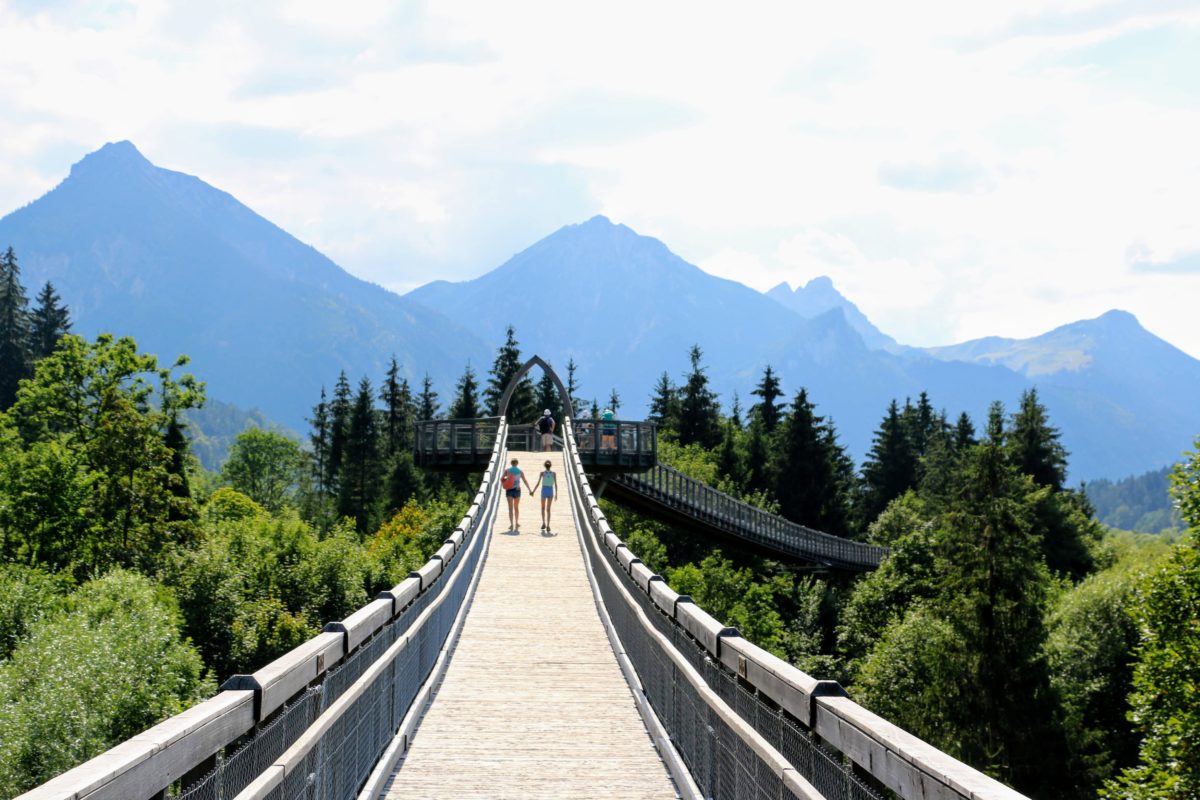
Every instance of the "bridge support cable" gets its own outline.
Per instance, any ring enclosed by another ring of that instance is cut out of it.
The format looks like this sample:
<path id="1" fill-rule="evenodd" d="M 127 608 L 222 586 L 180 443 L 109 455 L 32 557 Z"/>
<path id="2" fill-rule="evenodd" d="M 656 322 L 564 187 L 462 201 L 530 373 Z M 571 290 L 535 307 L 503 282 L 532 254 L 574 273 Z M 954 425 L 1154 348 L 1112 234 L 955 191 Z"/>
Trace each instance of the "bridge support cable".
<path id="1" fill-rule="evenodd" d="M 324 632 L 251 675 L 231 677 L 218 694 L 21 796 L 17 800 L 135 800 L 171 797 L 181 800 L 198 800 L 260 797 L 317 800 L 354 798 L 430 676 L 479 565 L 498 502 L 505 424 L 501 417 L 488 467 L 470 509 L 443 545 L 424 566 L 343 621 L 327 625 Z"/>
<path id="2" fill-rule="evenodd" d="M 589 486 L 584 466 L 573 456 L 574 442 L 567 420 L 568 464 L 574 485 L 572 495 L 585 525 L 586 553 L 596 574 L 608 613 L 652 707 L 706 798 L 772 797 L 874 799 L 889 791 L 907 800 L 953 798 L 976 800 L 1018 800 L 1024 796 L 940 751 L 853 702 L 836 682 L 816 680 L 744 639 L 735 629 L 725 627 L 650 571 L 612 531 Z"/>
<path id="3" fill-rule="evenodd" d="M 608 492 L 612 498 L 670 522 L 701 527 L 709 531 L 733 537 L 779 555 L 811 562 L 831 568 L 858 571 L 876 569 L 888 549 L 831 535 L 793 522 L 750 505 L 667 466 L 658 463 L 643 474 L 623 473 L 612 476 Z"/>

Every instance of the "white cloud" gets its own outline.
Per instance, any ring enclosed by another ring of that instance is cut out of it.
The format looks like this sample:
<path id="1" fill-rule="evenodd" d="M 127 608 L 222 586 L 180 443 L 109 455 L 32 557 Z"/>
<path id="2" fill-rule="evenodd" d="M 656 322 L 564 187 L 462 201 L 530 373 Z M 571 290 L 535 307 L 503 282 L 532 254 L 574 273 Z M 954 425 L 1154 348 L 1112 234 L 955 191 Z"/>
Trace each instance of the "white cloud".
<path id="1" fill-rule="evenodd" d="M 106 12 L 88 3 L 60 3 L 52 9 L 0 0 L 0 106 L 0 210 L 17 208 L 51 187 L 74 160 L 108 140 L 130 138 L 153 160 L 218 184 L 358 274 L 389 286 L 474 276 L 555 227 L 601 212 L 654 236 L 708 270 L 762 288 L 826 274 L 881 327 L 904 341 L 931 344 L 990 333 L 1025 335 L 1118 305 L 1199 356 L 1200 328 L 1179 321 L 1197 277 L 1180 268 L 1200 247 L 1194 212 L 1200 192 L 1200 108 L 1193 102 L 1200 85 L 1200 10 L 1190 3 L 1112 3 L 1105 0 L 1024 0 L 988 5 L 932 0 L 911 4 L 704 4 L 615 2 L 607 5 L 466 3 L 404 6 L 374 0 L 346 7 L 302 0 L 205 6 L 158 0 Z M 1157 36 L 1151 57 L 1126 43 Z"/>

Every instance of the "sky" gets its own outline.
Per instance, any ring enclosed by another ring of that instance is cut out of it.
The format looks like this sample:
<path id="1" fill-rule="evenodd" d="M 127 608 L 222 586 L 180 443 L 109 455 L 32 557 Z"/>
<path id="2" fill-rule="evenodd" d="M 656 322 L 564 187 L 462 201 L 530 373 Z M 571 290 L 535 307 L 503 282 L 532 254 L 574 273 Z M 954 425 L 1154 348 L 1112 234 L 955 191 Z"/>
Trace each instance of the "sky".
<path id="1" fill-rule="evenodd" d="M 317 0 L 230 2 L 0 0 L 0 216 L 37 198 L 64 178 L 72 164 L 107 141 L 130 140 L 155 164 L 193 174 L 226 191 L 358 276 L 402 292 L 435 279 L 464 280 L 480 275 L 554 230 L 600 213 L 657 239 L 700 268 L 762 290 L 826 275 L 881 329 L 907 345 L 939 345 L 987 335 L 1026 337 L 1118 307 L 1135 313 L 1144 326 L 1197 358 L 1200 347 L 1200 2 L 1101 0 L 868 3 L 554 2 L 338 3 Z"/>

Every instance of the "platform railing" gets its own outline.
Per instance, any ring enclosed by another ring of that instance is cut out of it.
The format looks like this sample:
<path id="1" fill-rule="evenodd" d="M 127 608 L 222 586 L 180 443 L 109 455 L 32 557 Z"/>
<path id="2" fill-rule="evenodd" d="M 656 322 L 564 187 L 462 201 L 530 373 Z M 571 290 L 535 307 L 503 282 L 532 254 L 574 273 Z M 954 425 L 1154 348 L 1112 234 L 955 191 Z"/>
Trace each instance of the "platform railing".
<path id="1" fill-rule="evenodd" d="M 254 673 L 230 678 L 219 694 L 155 726 L 19 797 L 23 800 L 143 800 L 173 797 L 182 800 L 225 800 L 267 797 L 313 800 L 354 797 L 401 726 L 409 724 L 415 700 L 428 692 L 428 679 L 476 571 L 496 509 L 505 426 L 501 417 L 493 430 L 490 459 L 470 508 L 436 553 L 406 579 L 342 621 L 327 624 L 323 632 Z"/>
<path id="2" fill-rule="evenodd" d="M 640 685 L 633 688 L 653 707 L 656 728 L 666 730 L 673 752 L 663 756 L 669 764 L 677 753 L 689 772 L 697 796 L 727 800 L 746 798 L 878 800 L 890 792 L 906 800 L 1019 800 L 1025 796 L 931 746 L 854 702 L 837 682 L 815 679 L 743 638 L 737 630 L 722 624 L 644 565 L 611 528 L 591 488 L 567 421 L 567 474 L 570 499 L 584 528 L 585 550 L 622 649 L 617 657 L 630 660 Z"/>
<path id="3" fill-rule="evenodd" d="M 614 475 L 613 483 L 701 522 L 777 552 L 832 567 L 858 570 L 875 569 L 888 552 L 886 548 L 838 537 L 791 521 L 748 504 L 665 465 L 658 464 L 644 473 Z"/>

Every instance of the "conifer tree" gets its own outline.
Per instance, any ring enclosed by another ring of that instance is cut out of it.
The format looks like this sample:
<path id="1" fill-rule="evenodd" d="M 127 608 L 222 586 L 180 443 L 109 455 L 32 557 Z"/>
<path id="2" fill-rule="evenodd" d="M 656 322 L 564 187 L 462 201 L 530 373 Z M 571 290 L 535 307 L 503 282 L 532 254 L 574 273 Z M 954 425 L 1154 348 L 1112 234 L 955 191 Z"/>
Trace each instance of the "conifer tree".
<path id="1" fill-rule="evenodd" d="M 329 407 L 330 424 L 326 484 L 327 490 L 333 492 L 337 490 L 344 464 L 346 445 L 352 409 L 352 401 L 351 388 L 344 370 L 340 374 L 334 390 L 334 395 Z"/>
<path id="2" fill-rule="evenodd" d="M 406 381 L 400 377 L 397 358 L 393 355 L 380 392 L 380 399 L 383 404 L 382 429 L 384 452 L 389 457 L 407 445 L 411 437 L 411 394 Z"/>
<path id="3" fill-rule="evenodd" d="M 806 389 L 801 388 L 797 394 L 789 413 L 780 425 L 780 449 L 776 469 L 775 495 L 780 504 L 780 514 L 794 521 L 836 535 L 844 535 L 849 532 L 848 515 L 849 508 L 847 487 L 841 480 L 845 471 L 838 457 L 844 458 L 832 429 L 826 425 L 824 418 L 815 414 L 815 407 L 808 399 Z"/>
<path id="4" fill-rule="evenodd" d="M 309 420 L 312 429 L 309 439 L 312 450 L 312 475 L 317 496 L 323 498 L 328 495 L 329 461 L 331 442 L 331 430 L 332 426 L 330 410 L 324 386 L 322 386 L 318 404 L 313 409 L 313 416 Z"/>
<path id="5" fill-rule="evenodd" d="M 573 358 L 569 358 L 567 365 L 567 389 L 573 410 L 577 414 L 584 405 L 583 399 L 578 395 L 580 387 L 576 378 L 576 374 L 578 367 Z"/>
<path id="6" fill-rule="evenodd" d="M 51 354 L 62 335 L 70 332 L 71 323 L 68 309 L 61 304 L 61 299 L 51 283 L 47 281 L 37 298 L 37 307 L 33 310 L 30 320 L 30 338 L 29 351 L 33 360 L 38 360 Z"/>
<path id="7" fill-rule="evenodd" d="M 739 396 L 735 389 L 732 400 L 730 414 L 728 420 L 735 430 L 740 431 L 743 427 L 743 423 L 741 415 L 741 408 Z"/>
<path id="8" fill-rule="evenodd" d="M 417 399 L 417 416 L 419 420 L 428 420 L 437 419 L 439 406 L 438 401 L 438 394 L 433 388 L 431 377 L 426 373 L 423 379 L 422 386 L 422 390 Z"/>
<path id="9" fill-rule="evenodd" d="M 684 445 L 697 443 L 706 448 L 715 448 L 721 441 L 720 415 L 717 395 L 709 388 L 708 380 L 702 365 L 702 351 L 698 345 L 693 345 L 689 354 L 691 368 L 686 381 L 679 394 L 679 416 L 678 431 L 680 444 Z"/>
<path id="10" fill-rule="evenodd" d="M 992 402 L 989 407 L 986 428 L 986 434 L 989 443 L 998 447 L 1003 445 L 1006 436 L 1005 421 L 1005 412 L 1003 404 L 998 400 Z"/>
<path id="11" fill-rule="evenodd" d="M 0 410 L 6 409 L 14 402 L 19 382 L 30 375 L 29 330 L 28 300 L 20 280 L 19 265 L 14 251 L 10 246 L 0 259 Z"/>
<path id="12" fill-rule="evenodd" d="M 482 409 L 479 402 L 477 381 L 474 371 L 468 363 L 457 385 L 455 398 L 448 412 L 451 419 L 472 419 L 482 416 Z"/>
<path id="13" fill-rule="evenodd" d="M 777 402 L 783 395 L 778 377 L 773 371 L 771 366 L 767 365 L 764 370 L 763 376 L 759 383 L 751 393 L 760 398 L 760 402 L 753 405 L 750 410 L 751 415 L 757 415 L 762 421 L 765 434 L 771 436 L 779 425 L 782 413 L 781 407 Z"/>
<path id="14" fill-rule="evenodd" d="M 651 399 L 649 413 L 649 420 L 654 422 L 660 427 L 673 430 L 677 428 L 679 419 L 679 394 L 678 389 L 670 379 L 668 373 L 664 371 L 660 377 Z"/>
<path id="15" fill-rule="evenodd" d="M 894 499 L 916 485 L 917 458 L 897 402 L 893 400 L 889 406 L 888 411 L 874 437 L 872 448 L 862 469 L 864 494 L 862 501 L 863 521 L 864 525 L 873 521 L 886 507 Z"/>
<path id="16" fill-rule="evenodd" d="M 770 444 L 761 419 L 756 415 L 752 414 L 747 437 L 746 474 L 746 488 L 752 491 L 772 489 L 774 485 L 774 475 Z"/>
<path id="17" fill-rule="evenodd" d="M 738 439 L 738 429 L 730 419 L 723 422 L 722 426 L 724 430 L 721 446 L 717 456 L 717 465 L 719 474 L 726 476 L 737 486 L 742 487 L 746 479 L 744 465 Z"/>
<path id="18" fill-rule="evenodd" d="M 1058 429 L 1050 425 L 1045 407 L 1039 402 L 1036 388 L 1031 388 L 1022 394 L 1018 411 L 1012 416 L 1012 425 L 1006 439 L 1006 448 L 1009 459 L 1020 471 L 1033 477 L 1038 484 L 1048 486 L 1057 491 L 1062 489 L 1065 478 L 1067 454 L 1061 443 Z"/>
<path id="19" fill-rule="evenodd" d="M 561 401 L 557 387 L 549 372 L 543 371 L 542 376 L 536 385 L 535 392 L 535 404 L 539 412 L 543 410 L 550 410 L 553 417 L 561 423 L 562 416 Z"/>
<path id="20" fill-rule="evenodd" d="M 506 330 L 506 340 L 498 350 L 490 375 L 484 397 L 489 415 L 500 415 L 500 404 L 507 387 L 523 365 L 513 326 L 509 325 Z M 509 401 L 507 412 L 507 420 L 513 424 L 532 423 L 540 414 L 540 410 L 535 405 L 536 401 L 534 387 L 527 373 L 517 384 Z"/>
<path id="21" fill-rule="evenodd" d="M 611 391 L 607 407 L 613 411 L 614 415 L 619 417 L 618 412 L 621 406 L 620 396 L 614 387 Z"/>
<path id="22" fill-rule="evenodd" d="M 954 429 L 953 440 L 955 448 L 960 450 L 975 445 L 977 442 L 975 428 L 968 414 L 965 411 L 960 414 Z"/>
<path id="23" fill-rule="evenodd" d="M 368 378 L 363 377 L 353 402 L 346 435 L 339 501 L 339 514 L 354 518 L 358 532 L 362 535 L 370 534 L 379 523 L 379 511 L 381 462 L 373 392 Z"/>

